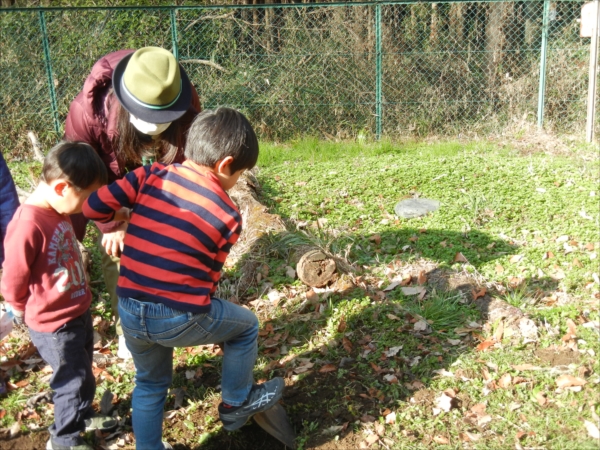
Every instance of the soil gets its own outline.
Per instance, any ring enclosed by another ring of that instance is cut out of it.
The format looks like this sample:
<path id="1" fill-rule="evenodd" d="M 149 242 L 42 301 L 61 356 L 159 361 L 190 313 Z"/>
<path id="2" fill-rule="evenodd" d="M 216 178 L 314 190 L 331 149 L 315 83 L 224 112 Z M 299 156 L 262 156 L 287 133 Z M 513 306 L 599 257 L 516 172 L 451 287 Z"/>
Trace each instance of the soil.
<path id="1" fill-rule="evenodd" d="M 4 450 L 45 450 L 47 442 L 49 438 L 49 433 L 45 430 L 38 431 L 35 431 L 25 435 L 21 435 L 11 439 L 4 440 L 0 438 L 0 447 Z"/>
<path id="2" fill-rule="evenodd" d="M 568 365 L 574 363 L 579 363 L 581 359 L 581 355 L 577 352 L 570 349 L 562 348 L 546 348 L 542 349 L 536 349 L 535 355 L 544 363 L 553 367 L 558 366 Z"/>

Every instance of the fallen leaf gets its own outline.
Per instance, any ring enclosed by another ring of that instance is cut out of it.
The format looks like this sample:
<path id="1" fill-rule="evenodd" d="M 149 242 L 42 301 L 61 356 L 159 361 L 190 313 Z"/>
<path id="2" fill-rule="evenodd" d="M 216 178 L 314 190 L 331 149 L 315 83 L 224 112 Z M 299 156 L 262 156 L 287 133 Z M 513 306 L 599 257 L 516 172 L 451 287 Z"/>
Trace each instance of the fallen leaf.
<path id="1" fill-rule="evenodd" d="M 19 421 L 15 421 L 11 426 L 9 430 L 10 436 L 12 438 L 13 438 L 17 436 L 21 433 L 21 422 Z"/>
<path id="2" fill-rule="evenodd" d="M 391 320 L 401 320 L 401 319 L 393 314 L 389 313 L 386 316 Z"/>
<path id="3" fill-rule="evenodd" d="M 398 286 L 402 284 L 401 283 L 400 281 L 393 281 L 395 282 L 391 282 L 387 287 L 382 290 L 385 292 L 386 292 L 390 291 L 394 289 Z"/>
<path id="4" fill-rule="evenodd" d="M 286 266 L 285 268 L 287 277 L 293 279 L 297 278 L 296 277 L 296 273 L 295 269 L 289 266 Z"/>
<path id="5" fill-rule="evenodd" d="M 525 364 L 515 365 L 511 365 L 511 367 L 515 370 L 519 371 L 536 370 L 541 370 L 541 367 L 532 365 L 532 364 L 527 363 Z"/>
<path id="6" fill-rule="evenodd" d="M 477 351 L 484 351 L 495 344 L 497 342 L 493 339 L 495 338 L 489 338 L 479 344 L 476 348 Z"/>
<path id="7" fill-rule="evenodd" d="M 455 398 L 458 392 L 451 388 L 448 388 L 443 391 L 444 394 L 452 398 Z"/>
<path id="8" fill-rule="evenodd" d="M 413 295 L 421 294 L 427 290 L 423 287 L 402 287 L 401 289 L 403 294 L 408 296 Z"/>
<path id="9" fill-rule="evenodd" d="M 369 237 L 369 240 L 373 242 L 377 245 L 380 245 L 381 243 L 381 236 L 378 234 L 376 234 Z"/>
<path id="10" fill-rule="evenodd" d="M 543 257 L 543 259 L 549 259 L 554 258 L 555 254 L 554 256 L 553 252 L 549 251 L 547 253 L 546 251 Z"/>
<path id="11" fill-rule="evenodd" d="M 559 376 L 556 380 L 557 387 L 561 388 L 565 388 L 575 386 L 582 386 L 586 384 L 586 380 L 566 374 L 564 374 Z"/>
<path id="12" fill-rule="evenodd" d="M 449 396 L 444 392 L 441 396 L 436 399 L 436 406 L 441 410 L 447 412 L 449 412 L 452 408 L 457 406 L 457 400 L 454 398 Z"/>
<path id="13" fill-rule="evenodd" d="M 459 437 L 465 442 L 475 442 L 481 439 L 481 434 L 469 432 L 467 431 L 463 433 L 459 433 Z"/>
<path id="14" fill-rule="evenodd" d="M 447 339 L 447 340 L 451 345 L 456 346 L 461 344 L 463 342 L 459 339 Z"/>
<path id="15" fill-rule="evenodd" d="M 461 262 L 468 263 L 468 261 L 466 257 L 460 252 L 457 252 L 454 257 L 454 262 Z"/>
<path id="16" fill-rule="evenodd" d="M 26 379 L 24 379 L 19 381 L 15 383 L 14 384 L 14 385 L 20 388 L 21 388 L 25 387 L 29 385 L 29 381 Z"/>
<path id="17" fill-rule="evenodd" d="M 555 273 L 550 275 L 551 278 L 557 281 L 560 280 L 564 279 L 566 277 L 565 272 L 561 269 L 559 268 L 554 272 Z"/>
<path id="18" fill-rule="evenodd" d="M 337 370 L 337 367 L 333 364 L 327 364 L 323 366 L 322 366 L 320 370 L 318 371 L 321 373 L 325 373 L 332 372 Z"/>
<path id="19" fill-rule="evenodd" d="M 375 372 L 380 373 L 382 371 L 381 367 L 380 367 L 376 364 L 374 362 L 370 362 L 371 367 L 372 367 Z"/>
<path id="20" fill-rule="evenodd" d="M 297 374 L 304 373 L 311 369 L 314 365 L 315 364 L 310 362 L 306 362 L 301 365 L 297 367 L 292 371 Z"/>
<path id="21" fill-rule="evenodd" d="M 414 330 L 417 331 L 423 331 L 427 330 L 428 326 L 427 322 L 424 320 L 418 320 L 414 325 Z"/>
<path id="22" fill-rule="evenodd" d="M 437 443 L 438 444 L 448 444 L 449 442 L 449 440 L 443 436 L 437 435 L 435 437 L 434 435 L 433 441 Z"/>
<path id="23" fill-rule="evenodd" d="M 420 285 L 422 285 L 426 283 L 427 281 L 427 277 L 425 271 L 420 271 L 417 278 L 417 283 Z"/>
<path id="24" fill-rule="evenodd" d="M 504 267 L 498 264 L 495 266 L 495 270 L 497 274 L 501 274 L 504 273 Z"/>
<path id="25" fill-rule="evenodd" d="M 390 414 L 385 415 L 385 423 L 388 424 L 394 424 L 396 421 L 396 413 L 394 412 L 388 413 Z"/>
<path id="26" fill-rule="evenodd" d="M 443 377 L 453 377 L 455 376 L 453 372 L 447 370 L 443 368 L 441 369 L 434 370 L 431 372 L 438 374 Z"/>
<path id="27" fill-rule="evenodd" d="M 548 401 L 548 400 L 545 393 L 539 392 L 536 395 L 536 400 L 540 406 L 544 406 Z"/>
<path id="28" fill-rule="evenodd" d="M 492 377 L 486 367 L 482 368 L 482 375 L 485 381 L 489 381 L 492 380 Z"/>
<path id="29" fill-rule="evenodd" d="M 486 288 L 482 288 L 478 291 L 474 290 L 474 289 L 472 290 L 473 300 L 476 300 L 481 297 L 484 297 L 486 293 Z"/>
<path id="30" fill-rule="evenodd" d="M 584 424 L 585 428 L 587 429 L 588 433 L 589 436 L 595 439 L 600 439 L 600 430 L 599 430 L 597 425 L 585 419 Z"/>
<path id="31" fill-rule="evenodd" d="M 386 351 L 383 353 L 388 357 L 392 357 L 396 355 L 403 347 L 404 346 L 394 346 L 396 347 L 391 347 Z"/>
<path id="32" fill-rule="evenodd" d="M 524 255 L 512 255 L 510 259 L 508 260 L 512 263 L 516 263 L 522 260 L 523 256 Z"/>
<path id="33" fill-rule="evenodd" d="M 360 417 L 360 421 L 364 423 L 370 423 L 375 422 L 376 418 L 370 415 L 366 414 L 364 414 L 364 415 Z"/>
<path id="34" fill-rule="evenodd" d="M 485 416 L 481 416 L 477 421 L 477 425 L 480 427 L 486 425 L 492 421 L 492 416 L 490 415 L 483 415 Z"/>
<path id="35" fill-rule="evenodd" d="M 509 406 L 509 411 L 514 411 L 522 407 L 522 404 L 520 404 L 516 402 L 512 402 Z"/>
<path id="36" fill-rule="evenodd" d="M 337 330 L 339 333 L 343 333 L 346 329 L 347 325 L 345 320 L 345 316 L 342 316 L 338 325 Z"/>
<path id="37" fill-rule="evenodd" d="M 369 435 L 366 439 L 367 443 L 370 445 L 374 444 L 375 442 L 379 441 L 379 436 L 375 434 L 371 435 Z"/>
<path id="38" fill-rule="evenodd" d="M 523 431 L 519 431 L 515 436 L 516 439 L 519 440 L 520 440 L 527 436 L 527 433 Z"/>
<path id="39" fill-rule="evenodd" d="M 498 381 L 498 386 L 504 389 L 508 388 L 511 386 L 512 382 L 512 377 L 509 373 L 505 373 Z"/>
<path id="40" fill-rule="evenodd" d="M 349 354 L 353 349 L 353 346 L 350 340 L 346 337 L 344 337 L 342 341 L 343 347 Z"/>
<path id="41" fill-rule="evenodd" d="M 573 321 L 572 319 L 567 319 L 566 322 L 568 330 L 566 334 L 562 337 L 562 341 L 566 342 L 577 337 L 576 325 Z"/>
<path id="42" fill-rule="evenodd" d="M 388 374 L 383 377 L 385 381 L 389 382 L 391 384 L 397 384 L 398 382 L 398 380 L 396 376 L 392 374 Z"/>

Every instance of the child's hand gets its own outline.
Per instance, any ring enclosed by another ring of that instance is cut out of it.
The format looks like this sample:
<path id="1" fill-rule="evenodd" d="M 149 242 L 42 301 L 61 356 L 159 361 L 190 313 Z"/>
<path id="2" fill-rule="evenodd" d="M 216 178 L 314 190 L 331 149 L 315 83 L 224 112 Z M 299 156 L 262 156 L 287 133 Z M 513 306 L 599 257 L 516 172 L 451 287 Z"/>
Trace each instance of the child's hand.
<path id="1" fill-rule="evenodd" d="M 116 210 L 113 220 L 116 221 L 124 221 L 129 222 L 130 220 L 131 214 L 131 210 L 128 208 L 124 207 L 117 211 Z"/>

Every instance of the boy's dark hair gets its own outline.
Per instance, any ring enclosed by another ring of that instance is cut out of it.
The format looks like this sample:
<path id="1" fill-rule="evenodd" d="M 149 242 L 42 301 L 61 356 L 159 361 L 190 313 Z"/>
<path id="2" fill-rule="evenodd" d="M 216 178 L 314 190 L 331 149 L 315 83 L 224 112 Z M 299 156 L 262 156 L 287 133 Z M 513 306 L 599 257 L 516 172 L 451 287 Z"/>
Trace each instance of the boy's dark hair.
<path id="1" fill-rule="evenodd" d="M 212 168 L 219 161 L 229 156 L 233 157 L 233 161 L 230 166 L 231 171 L 235 172 L 244 169 L 250 169 L 254 167 L 258 159 L 259 147 L 256 135 L 247 118 L 240 112 L 230 108 L 221 107 L 215 110 L 206 110 L 200 113 L 194 120 L 188 132 L 185 150 L 185 157 L 198 164 Z"/>
<path id="2" fill-rule="evenodd" d="M 103 185 L 107 184 L 108 180 L 108 173 L 106 167 L 97 152 L 88 144 L 83 142 L 61 141 L 49 151 L 44 160 L 41 177 L 44 182 L 48 183 L 60 178 L 64 179 L 71 183 L 76 189 L 85 189 L 95 183 L 99 183 Z"/>

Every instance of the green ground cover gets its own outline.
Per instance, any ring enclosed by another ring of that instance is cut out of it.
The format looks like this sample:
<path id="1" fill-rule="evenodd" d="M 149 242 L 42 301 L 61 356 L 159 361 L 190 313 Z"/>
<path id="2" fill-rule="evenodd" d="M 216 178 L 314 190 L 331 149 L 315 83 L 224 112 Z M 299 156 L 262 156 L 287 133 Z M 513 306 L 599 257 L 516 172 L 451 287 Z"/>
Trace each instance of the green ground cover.
<path id="1" fill-rule="evenodd" d="M 257 175 L 260 201 L 283 219 L 287 230 L 264 235 L 243 258 L 225 272 L 219 293 L 225 299 L 234 294 L 262 319 L 256 379 L 285 376 L 287 388 L 282 402 L 298 435 L 298 448 L 342 449 L 353 448 L 596 448 L 599 407 L 599 340 L 599 163 L 596 149 L 582 146 L 567 153 L 524 152 L 491 143 L 330 143 L 306 139 L 292 144 L 262 144 Z M 165 438 L 180 449 L 281 448 L 254 424 L 233 433 L 223 432 L 216 414 L 221 359 L 216 348 L 178 349 L 174 387 L 166 405 Z M 43 403 L 28 408 L 27 399 L 48 388 L 45 371 L 16 363 L 9 372 L 6 365 L 27 350 L 17 337 L 4 341 L 3 368 L 7 369 L 12 389 L 1 404 L 0 426 L 8 429 L 18 423 L 26 437 L 51 420 L 51 408 Z M 110 362 L 97 365 L 98 399 L 107 390 L 114 394 L 115 412 L 124 418 L 118 437 L 130 449 L 130 395 L 133 384 L 131 367 L 113 361 L 115 330 L 109 327 L 107 300 L 94 252 L 93 285 L 95 322 L 103 337 L 101 352 Z M 294 250 L 305 244 L 319 247 L 341 260 L 339 281 L 324 288 L 309 288 L 296 278 Z M 401 219 L 393 213 L 396 202 L 413 196 L 441 201 L 440 210 L 421 218 Z M 30 163 L 10 163 L 17 183 L 27 189 Z M 253 266 L 252 283 L 240 291 L 243 272 Z M 98 445 L 104 445 L 103 437 L 89 438 Z M 93 247 L 93 231 L 85 244 Z"/>

